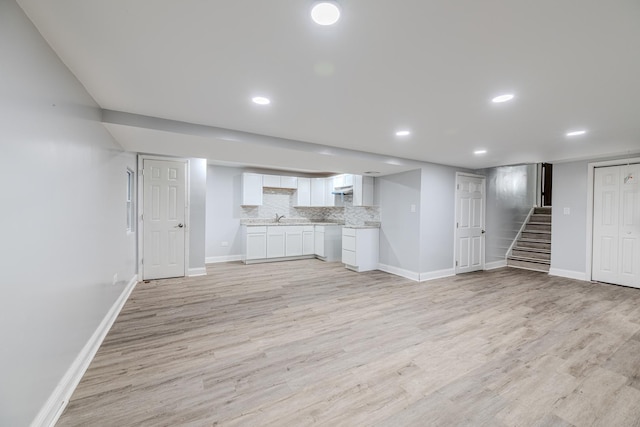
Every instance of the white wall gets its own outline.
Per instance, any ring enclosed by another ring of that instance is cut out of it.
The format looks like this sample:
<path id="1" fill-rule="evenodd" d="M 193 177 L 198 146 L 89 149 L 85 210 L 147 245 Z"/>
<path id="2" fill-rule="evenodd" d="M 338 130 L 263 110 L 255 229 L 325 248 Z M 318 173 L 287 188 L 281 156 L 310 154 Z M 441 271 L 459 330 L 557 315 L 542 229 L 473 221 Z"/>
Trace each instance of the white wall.
<path id="1" fill-rule="evenodd" d="M 0 55 L 2 59 L 0 90 L 0 179 L 3 184 L 0 221 L 3 225 L 0 265 L 2 279 L 0 286 L 0 426 L 25 426 L 31 422 L 104 317 L 135 273 L 135 234 L 127 234 L 125 213 L 126 167 L 136 168 L 135 157 L 122 151 L 100 123 L 100 109 L 49 47 L 13 0 L 1 0 L 0 5 Z M 112 284 L 114 274 L 118 275 L 119 283 Z"/>
<path id="2" fill-rule="evenodd" d="M 241 175 L 244 169 L 229 167 L 209 165 L 207 170 L 206 207 L 206 256 L 207 262 L 221 261 L 238 258 L 241 254 L 242 250 L 240 227 L 240 195 Z M 222 246 L 223 242 L 227 242 L 227 246 Z"/>
<path id="3" fill-rule="evenodd" d="M 420 221 L 421 169 L 403 173 L 384 176 L 375 179 L 376 200 L 380 207 L 380 218 L 381 222 L 379 262 L 384 265 L 408 271 L 418 275 L 420 271 Z M 415 206 L 415 212 L 411 212 L 411 205 Z"/>

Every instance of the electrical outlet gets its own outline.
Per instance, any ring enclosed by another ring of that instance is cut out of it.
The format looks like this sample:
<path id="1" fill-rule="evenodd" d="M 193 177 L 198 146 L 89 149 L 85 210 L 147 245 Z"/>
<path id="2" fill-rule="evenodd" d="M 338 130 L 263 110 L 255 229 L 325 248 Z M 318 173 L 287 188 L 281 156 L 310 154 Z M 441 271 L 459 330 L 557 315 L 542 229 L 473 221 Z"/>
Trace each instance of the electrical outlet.
<path id="1" fill-rule="evenodd" d="M 227 247 L 229 246 L 229 242 L 227 241 L 222 241 L 221 243 L 221 247 Z"/>
<path id="2" fill-rule="evenodd" d="M 118 280 L 118 274 L 116 274 L 118 273 L 114 274 L 113 279 L 113 285 L 117 284 Z"/>

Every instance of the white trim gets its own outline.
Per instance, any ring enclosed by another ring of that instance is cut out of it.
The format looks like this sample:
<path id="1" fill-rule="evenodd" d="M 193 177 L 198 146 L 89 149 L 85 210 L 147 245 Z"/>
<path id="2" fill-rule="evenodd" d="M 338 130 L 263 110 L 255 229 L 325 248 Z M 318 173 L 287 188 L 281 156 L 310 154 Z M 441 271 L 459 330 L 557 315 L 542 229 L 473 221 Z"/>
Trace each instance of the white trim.
<path id="1" fill-rule="evenodd" d="M 549 268 L 549 275 L 556 276 L 573 279 L 584 281 L 590 281 L 590 278 L 587 278 L 587 273 L 583 272 L 573 271 L 554 268 Z"/>
<path id="2" fill-rule="evenodd" d="M 220 263 L 229 262 L 242 261 L 243 259 L 243 255 L 239 254 L 241 255 L 231 255 L 223 256 L 207 257 L 205 260 L 205 264 Z"/>
<path id="3" fill-rule="evenodd" d="M 189 268 L 187 273 L 188 277 L 204 276 L 207 275 L 206 268 L 207 267 L 201 267 L 197 268 Z"/>
<path id="4" fill-rule="evenodd" d="M 578 280 L 592 281 L 592 263 L 593 229 L 593 206 L 594 202 L 593 198 L 594 188 L 594 171 L 596 167 L 618 166 L 630 163 L 640 163 L 640 157 L 633 157 L 635 158 L 622 159 L 594 162 L 588 163 L 588 176 L 587 205 L 586 238 L 586 271 L 584 274 L 584 279 L 580 279 Z"/>
<path id="5" fill-rule="evenodd" d="M 144 212 L 144 177 L 143 173 L 144 165 L 144 160 L 172 161 L 185 163 L 185 236 L 184 263 L 185 269 L 183 275 L 187 275 L 190 256 L 189 250 L 190 244 L 190 190 L 191 186 L 190 179 L 190 159 L 167 156 L 152 155 L 146 154 L 138 154 L 138 186 L 137 190 L 138 200 L 138 260 L 138 272 L 142 279 L 144 279 L 144 266 L 142 263 L 144 252 L 144 224 L 141 218 Z"/>
<path id="6" fill-rule="evenodd" d="M 497 261 L 485 263 L 485 270 L 491 270 L 506 267 L 507 265 L 507 261 L 505 260 L 500 260 L 498 261 Z"/>
<path id="7" fill-rule="evenodd" d="M 454 194 L 455 202 L 453 226 L 454 230 L 454 243 L 453 248 L 454 252 L 453 257 L 453 266 L 454 275 L 458 273 L 457 259 L 459 242 L 458 235 L 458 228 L 456 224 L 458 216 L 459 205 L 458 201 L 459 183 L 459 178 L 463 176 L 482 179 L 483 193 L 482 192 L 483 200 L 483 220 L 482 229 L 486 231 L 486 206 L 487 202 L 486 185 L 486 176 L 471 173 L 461 172 L 456 172 Z M 482 255 L 481 266 L 478 270 L 485 270 L 486 242 L 486 232 L 482 234 Z"/>
<path id="8" fill-rule="evenodd" d="M 379 270 L 392 274 L 409 279 L 415 281 L 419 281 L 420 277 L 419 273 L 400 268 L 397 267 L 378 263 L 378 270 Z"/>
<path id="9" fill-rule="evenodd" d="M 31 427 L 54 426 L 58 420 L 68 403 L 73 393 L 89 366 L 95 355 L 136 285 L 138 281 L 138 276 L 134 275 L 80 352 L 59 382 L 54 390 L 31 424 Z"/>
<path id="10" fill-rule="evenodd" d="M 420 282 L 426 281 L 433 280 L 446 277 L 454 276 L 456 275 L 455 268 L 451 268 L 449 269 L 439 270 L 430 272 L 426 272 L 420 273 L 419 278 Z"/>

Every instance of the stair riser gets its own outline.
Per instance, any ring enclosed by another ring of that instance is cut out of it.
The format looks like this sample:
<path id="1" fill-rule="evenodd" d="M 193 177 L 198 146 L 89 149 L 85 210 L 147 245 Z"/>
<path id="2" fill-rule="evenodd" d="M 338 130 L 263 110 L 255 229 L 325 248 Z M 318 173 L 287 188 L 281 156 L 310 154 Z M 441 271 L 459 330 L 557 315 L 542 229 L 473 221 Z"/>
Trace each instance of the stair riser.
<path id="1" fill-rule="evenodd" d="M 530 242 L 522 241 L 518 241 L 516 246 L 523 248 L 527 248 L 542 249 L 551 250 L 551 244 L 549 243 Z"/>
<path id="2" fill-rule="evenodd" d="M 514 267 L 516 267 L 530 269 L 543 272 L 548 272 L 549 270 L 549 265 L 535 263 L 525 262 L 527 261 L 512 260 L 508 260 L 507 265 Z"/>
<path id="3" fill-rule="evenodd" d="M 551 232 L 551 224 L 536 224 L 528 223 L 526 226 L 524 231 L 544 231 Z"/>
<path id="4" fill-rule="evenodd" d="M 532 252 L 514 249 L 512 252 L 512 255 L 538 259 L 543 260 L 550 261 L 550 254 L 546 253 Z"/>
<path id="5" fill-rule="evenodd" d="M 551 215 L 534 214 L 530 217 L 530 221 L 533 222 L 538 222 L 551 223 Z"/>
<path id="6" fill-rule="evenodd" d="M 550 243 L 551 238 L 550 234 L 544 233 L 532 233 L 525 231 L 523 231 L 521 237 L 524 238 L 529 239 L 542 240 Z"/>
<path id="7" fill-rule="evenodd" d="M 534 214 L 540 214 L 551 215 L 551 208 L 547 207 L 543 207 L 543 208 L 538 207 L 534 209 Z"/>

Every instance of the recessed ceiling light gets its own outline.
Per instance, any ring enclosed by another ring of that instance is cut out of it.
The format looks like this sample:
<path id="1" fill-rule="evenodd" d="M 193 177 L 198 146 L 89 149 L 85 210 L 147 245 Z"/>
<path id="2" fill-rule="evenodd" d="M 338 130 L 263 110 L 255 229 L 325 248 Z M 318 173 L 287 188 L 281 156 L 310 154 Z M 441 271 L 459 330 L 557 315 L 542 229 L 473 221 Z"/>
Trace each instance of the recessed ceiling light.
<path id="1" fill-rule="evenodd" d="M 509 101 L 513 99 L 515 95 L 511 94 L 504 94 L 494 97 L 492 100 L 492 102 L 497 103 L 501 103 Z"/>
<path id="2" fill-rule="evenodd" d="M 339 20 L 340 16 L 340 9 L 336 2 L 321 1 L 321 2 L 316 2 L 311 11 L 311 16 L 314 22 L 320 25 L 326 26 L 335 24 Z"/>
<path id="3" fill-rule="evenodd" d="M 578 136 L 586 134 L 586 130 L 574 130 L 576 131 L 571 131 L 567 133 L 566 132 L 566 136 L 570 137 L 574 136 Z"/>
<path id="4" fill-rule="evenodd" d="M 411 134 L 412 133 L 408 130 L 400 130 L 395 133 L 397 137 L 398 136 L 407 136 Z"/>
<path id="5" fill-rule="evenodd" d="M 270 104 L 271 100 L 265 97 L 257 96 L 255 97 L 253 97 L 252 100 L 253 102 L 259 105 L 266 105 Z"/>
<path id="6" fill-rule="evenodd" d="M 474 154 L 477 155 L 482 155 L 487 153 L 487 150 L 481 149 L 483 150 L 478 150 L 474 151 Z"/>
<path id="7" fill-rule="evenodd" d="M 366 174 L 364 175 L 369 175 L 380 174 L 380 172 L 378 171 L 366 171 L 362 173 Z"/>

